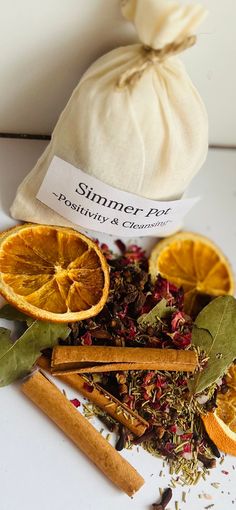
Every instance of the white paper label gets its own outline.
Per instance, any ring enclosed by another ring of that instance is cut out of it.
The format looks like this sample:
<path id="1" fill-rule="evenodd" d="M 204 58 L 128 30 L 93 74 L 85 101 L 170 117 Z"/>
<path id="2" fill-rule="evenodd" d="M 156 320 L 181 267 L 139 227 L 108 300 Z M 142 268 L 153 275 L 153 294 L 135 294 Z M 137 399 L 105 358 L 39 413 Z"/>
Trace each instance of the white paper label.
<path id="1" fill-rule="evenodd" d="M 54 156 L 46 175 L 37 195 L 37 199 L 71 222 L 83 228 L 123 237 L 160 236 L 167 235 L 179 227 L 184 216 L 199 199 L 195 198 L 170 201 L 154 201 L 117 189 L 98 180 L 58 157 Z"/>

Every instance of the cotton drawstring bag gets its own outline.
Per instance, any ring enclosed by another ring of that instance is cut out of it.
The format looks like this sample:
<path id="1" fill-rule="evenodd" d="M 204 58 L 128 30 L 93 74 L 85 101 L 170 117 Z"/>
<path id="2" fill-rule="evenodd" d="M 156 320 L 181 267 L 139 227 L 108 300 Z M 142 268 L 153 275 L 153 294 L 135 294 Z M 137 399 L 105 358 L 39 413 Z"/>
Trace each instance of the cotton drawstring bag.
<path id="1" fill-rule="evenodd" d="M 205 15 L 205 9 L 199 5 L 185 5 L 173 0 L 122 0 L 121 6 L 124 17 L 134 23 L 140 42 L 135 44 L 117 48 L 98 59 L 84 74 L 61 115 L 53 132 L 51 142 L 33 169 L 19 187 L 11 211 L 13 218 L 39 223 L 76 226 L 42 203 L 36 197 L 52 159 L 56 156 L 115 188 L 143 197 L 155 200 L 174 200 L 180 198 L 193 177 L 202 165 L 206 157 L 208 145 L 208 124 L 206 111 L 202 101 L 177 55 L 193 45 L 196 41 L 195 30 Z"/>

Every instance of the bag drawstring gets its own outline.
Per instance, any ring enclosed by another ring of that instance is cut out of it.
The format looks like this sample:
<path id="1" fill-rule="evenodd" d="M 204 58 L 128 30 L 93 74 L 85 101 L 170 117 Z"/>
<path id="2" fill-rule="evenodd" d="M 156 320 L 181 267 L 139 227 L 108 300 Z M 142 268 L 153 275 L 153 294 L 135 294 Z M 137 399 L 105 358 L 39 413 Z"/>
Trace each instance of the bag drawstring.
<path id="1" fill-rule="evenodd" d="M 146 70 L 151 66 L 158 62 L 160 63 L 165 60 L 165 59 L 178 54 L 193 46 L 196 42 L 196 36 L 192 35 L 179 42 L 173 42 L 166 45 L 160 49 L 154 49 L 148 46 L 141 46 L 141 54 L 140 63 L 121 74 L 117 83 L 117 86 L 120 90 L 129 85 L 132 86 L 138 81 Z"/>

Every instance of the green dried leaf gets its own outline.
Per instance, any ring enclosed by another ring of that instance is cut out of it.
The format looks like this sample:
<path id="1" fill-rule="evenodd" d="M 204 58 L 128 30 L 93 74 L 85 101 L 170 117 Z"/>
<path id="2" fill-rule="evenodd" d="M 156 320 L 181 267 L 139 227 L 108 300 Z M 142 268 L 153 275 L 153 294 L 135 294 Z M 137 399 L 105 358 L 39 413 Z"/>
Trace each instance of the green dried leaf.
<path id="1" fill-rule="evenodd" d="M 15 320 L 20 321 L 27 322 L 27 321 L 29 317 L 22 312 L 18 310 L 12 306 L 8 304 L 6 305 L 4 305 L 0 310 L 0 318 L 13 321 Z"/>
<path id="2" fill-rule="evenodd" d="M 175 308 L 168 305 L 166 299 L 162 298 L 160 302 L 155 305 L 155 307 L 150 310 L 150 312 L 144 314 L 139 317 L 137 321 L 141 326 L 154 326 L 158 323 L 157 322 L 169 316 L 175 309 Z"/>
<path id="3" fill-rule="evenodd" d="M 194 394 L 199 393 L 215 382 L 218 378 L 222 377 L 236 357 L 236 299 L 232 296 L 223 296 L 212 300 L 199 314 L 195 322 L 192 335 L 192 344 L 204 352 L 209 359 L 206 368 L 196 374 L 194 378 L 189 381 L 189 385 L 190 391 Z"/>
<path id="4" fill-rule="evenodd" d="M 70 331 L 67 325 L 51 323 L 39 321 L 34 321 L 32 324 L 14 344 L 9 337 L 11 333 L 8 329 L 0 328 L 0 386 L 4 386 L 11 383 L 15 380 L 24 376 L 29 373 L 37 359 L 40 355 L 42 350 L 46 348 L 52 347 L 57 344 L 59 338 L 66 339 Z"/>

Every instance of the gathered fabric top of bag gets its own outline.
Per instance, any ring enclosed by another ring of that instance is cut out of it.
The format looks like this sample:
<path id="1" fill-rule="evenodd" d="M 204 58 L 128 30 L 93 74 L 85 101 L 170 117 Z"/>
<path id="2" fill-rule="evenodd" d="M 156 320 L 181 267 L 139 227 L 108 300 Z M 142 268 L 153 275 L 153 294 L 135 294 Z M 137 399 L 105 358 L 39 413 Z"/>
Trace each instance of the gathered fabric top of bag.
<path id="1" fill-rule="evenodd" d="M 146 0 L 121 0 L 121 7 L 123 16 L 134 24 L 140 40 L 143 44 L 141 50 L 140 61 L 133 67 L 126 72 L 119 78 L 118 87 L 122 87 L 129 84 L 133 84 L 140 78 L 142 74 L 149 66 L 162 61 L 191 47 L 196 43 L 196 37 L 194 32 L 207 13 L 206 9 L 200 5 L 193 5 L 181 6 L 177 1 L 163 0 L 152 0 L 148 1 L 148 9 Z"/>
<path id="2" fill-rule="evenodd" d="M 60 117 L 56 125 L 49 145 L 33 169 L 27 176 L 19 187 L 11 211 L 13 218 L 35 222 L 62 225 L 70 224 L 67 220 L 41 202 L 36 197 L 53 157 L 57 156 L 88 174 L 117 189 L 155 200 L 173 200 L 181 198 L 190 181 L 204 163 L 208 149 L 208 120 L 206 110 L 200 96 L 186 72 L 184 65 L 175 56 L 194 44 L 196 40 L 195 30 L 207 13 L 201 5 L 184 5 L 174 0 L 120 0 L 123 16 L 135 26 L 140 42 L 130 45 L 117 48 L 104 55 L 91 65 L 82 77 Z M 66 195 L 65 182 L 62 186 Z"/>

